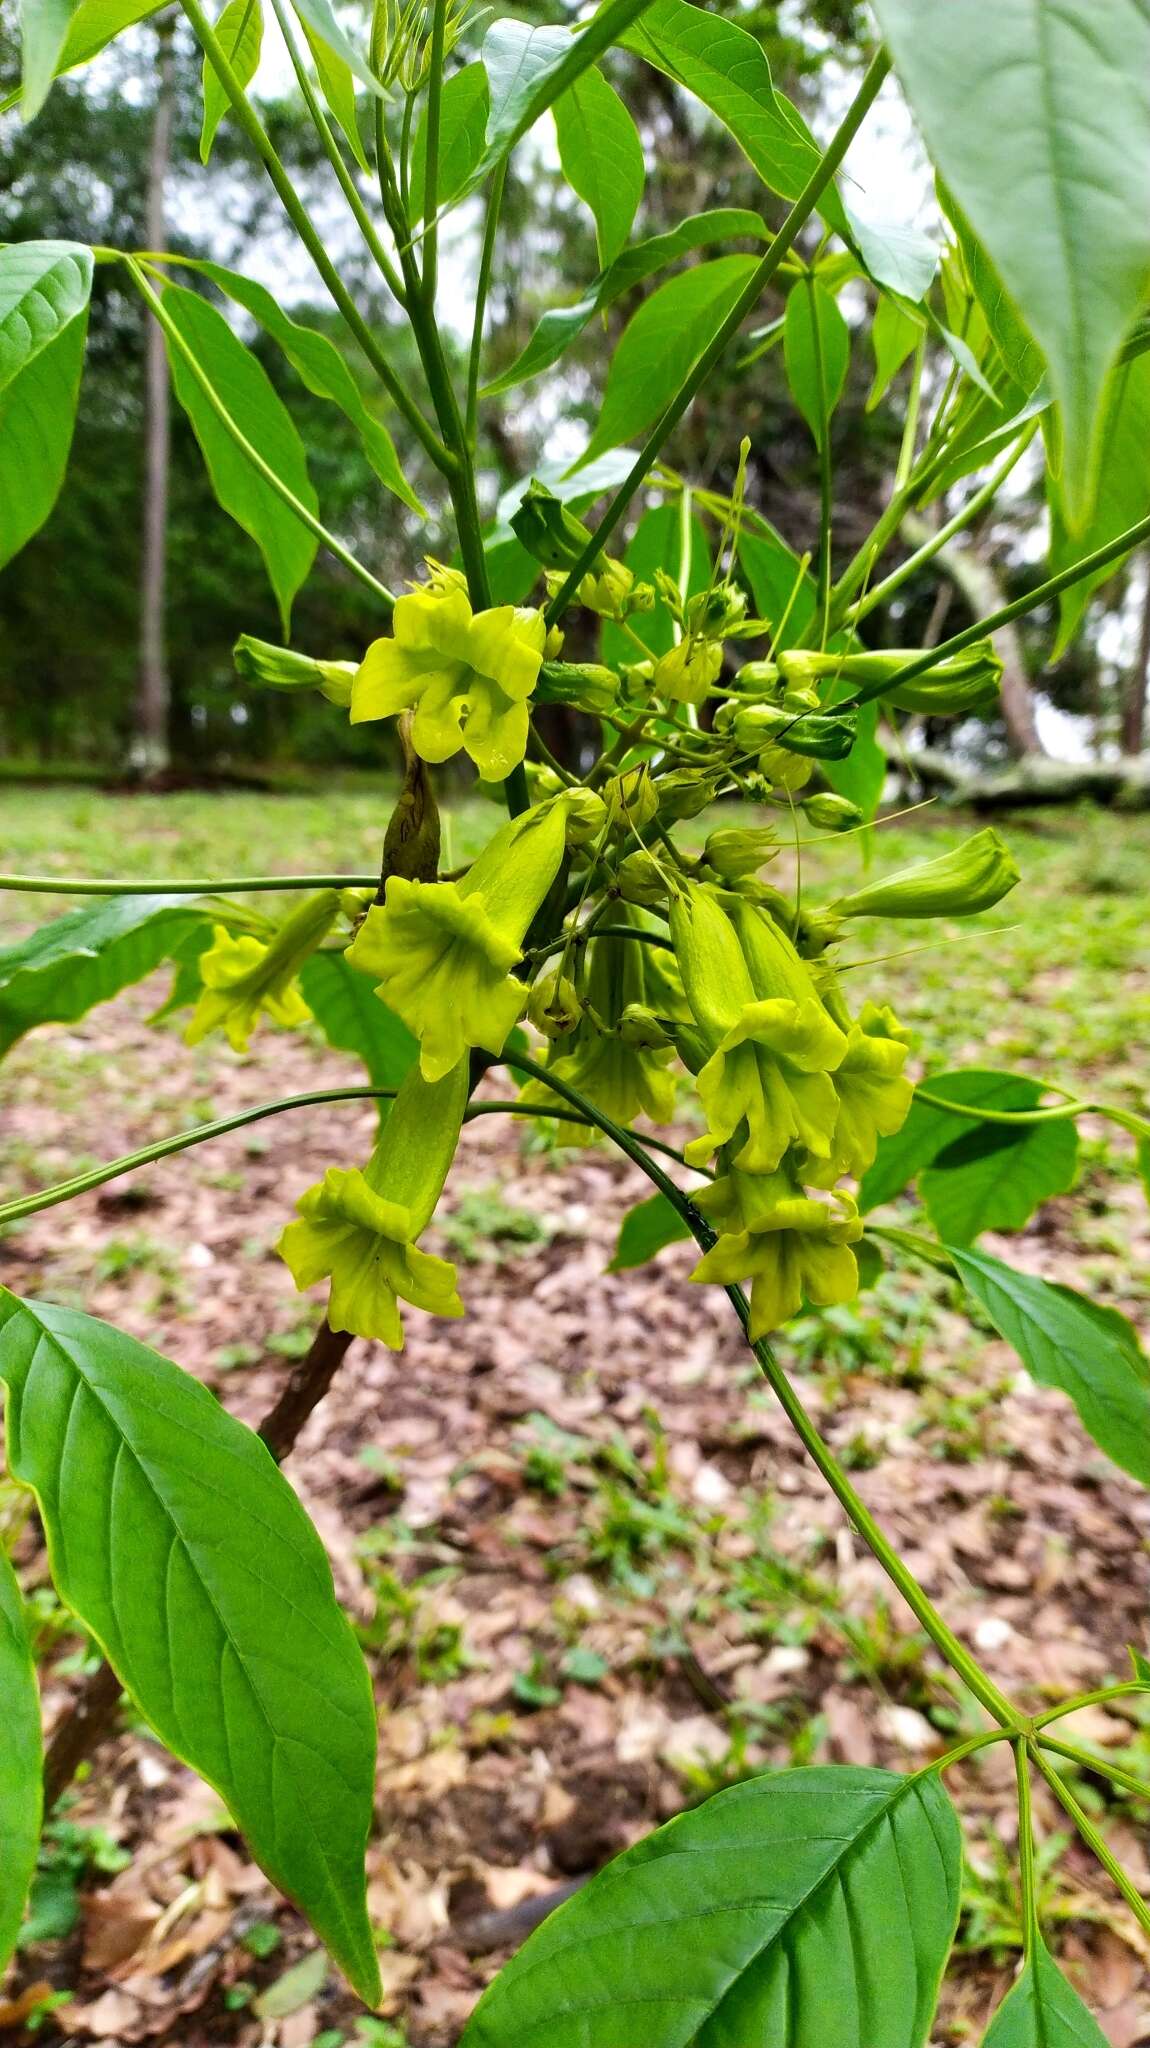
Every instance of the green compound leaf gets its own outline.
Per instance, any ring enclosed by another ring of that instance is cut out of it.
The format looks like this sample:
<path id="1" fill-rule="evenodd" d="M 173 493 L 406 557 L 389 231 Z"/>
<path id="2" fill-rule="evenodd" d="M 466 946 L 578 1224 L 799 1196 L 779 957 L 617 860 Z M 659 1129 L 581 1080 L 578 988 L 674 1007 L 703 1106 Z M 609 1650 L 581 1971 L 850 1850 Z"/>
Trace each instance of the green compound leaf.
<path id="1" fill-rule="evenodd" d="M 1068 1393 L 1089 1436 L 1113 1461 L 1143 1483 L 1150 1483 L 1150 1365 L 1131 1325 L 1115 1310 L 1093 1302 L 1069 1288 L 1027 1275 L 984 1253 L 945 1246 L 962 1281 L 985 1310 L 997 1331 L 1017 1352 L 1035 1381 Z"/>
<path id="2" fill-rule="evenodd" d="M 667 1245 L 690 1238 L 691 1232 L 677 1210 L 664 1194 L 658 1193 L 632 1207 L 623 1217 L 615 1252 L 607 1270 L 613 1272 L 625 1271 L 644 1264 Z"/>
<path id="3" fill-rule="evenodd" d="M 738 299 L 757 263 L 755 257 L 733 255 L 710 260 L 665 281 L 643 302 L 624 331 L 609 368 L 598 425 L 577 468 L 639 435 L 652 424 L 697 362 L 717 328 Z"/>
<path id="4" fill-rule="evenodd" d="M 208 913 L 184 897 L 150 895 L 111 897 L 67 914 L 0 953 L 0 1058 L 27 1031 L 44 1022 L 71 1022 L 153 971 L 163 961 L 178 954 L 197 931 L 210 929 Z"/>
<path id="5" fill-rule="evenodd" d="M 240 85 L 246 89 L 258 69 L 263 35 L 263 18 L 260 0 L 228 0 L 216 24 L 216 34 Z M 219 123 L 230 108 L 230 101 L 210 58 L 205 56 L 202 69 L 203 118 L 200 142 L 200 159 L 203 164 L 208 163 Z"/>
<path id="6" fill-rule="evenodd" d="M 983 2048 L 1107 2048 L 1106 2037 L 1041 1942 L 1011 1992 L 1000 2006 L 983 2041 Z"/>
<path id="7" fill-rule="evenodd" d="M 60 241 L 32 241 L 0 248 L 0 568 L 17 553 L 49 517 L 63 482 L 73 434 L 84 355 L 93 269 L 92 251 L 82 245 Z"/>
<path id="8" fill-rule="evenodd" d="M 284 637 L 289 638 L 291 602 L 309 573 L 317 550 L 317 539 L 273 489 L 237 445 L 208 400 L 181 349 L 165 334 L 175 392 L 193 427 L 219 504 L 258 545 L 279 605 Z M 251 445 L 300 502 L 314 514 L 317 506 L 302 442 L 290 416 L 259 361 L 233 331 L 218 309 L 197 293 L 169 283 L 162 292 L 165 311 L 231 417 Z"/>
<path id="9" fill-rule="evenodd" d="M 483 154 L 490 99 L 487 73 L 482 61 L 468 64 L 445 81 L 441 95 L 438 182 L 438 199 L 441 206 L 449 205 L 465 187 Z M 410 208 L 413 221 L 424 218 L 427 139 L 425 107 L 415 131 L 411 162 Z"/>
<path id="10" fill-rule="evenodd" d="M 1108 376 L 1150 284 L 1150 93 L 1150 11 L 1143 0 L 1060 0 L 1056 7 L 1043 0 L 874 0 L 879 24 L 931 153 L 1048 364 L 1052 387 L 1063 411 L 1065 451 L 1064 487 L 1070 524 L 1080 528 L 1089 513 L 1098 473 L 1099 430 Z"/>
<path id="11" fill-rule="evenodd" d="M 850 355 L 850 331 L 834 297 L 819 283 L 802 283 L 792 290 L 787 300 L 784 328 L 784 349 L 787 377 L 791 393 L 817 444 L 821 448 L 825 424 L 834 412 L 845 385 Z"/>
<path id="12" fill-rule="evenodd" d="M 300 987 L 328 1044 L 354 1054 L 364 1063 L 371 1086 L 398 1088 L 418 1055 L 418 1042 L 403 1023 L 377 998 L 372 979 L 351 967 L 340 951 L 315 952 L 301 970 Z M 391 1105 L 385 1098 L 380 1105 L 381 1120 L 387 1116 Z"/>
<path id="13" fill-rule="evenodd" d="M 816 1767 L 760 1777 L 721 1792 L 626 1852 L 540 1928 L 494 1981 L 465 2030 L 460 2048 L 617 2048 L 640 2041 L 644 2048 L 775 2048 L 921 2048 L 929 2028 L 958 1913 L 962 1848 L 954 1810 L 935 1777 L 901 1778 L 879 1770 Z"/>
<path id="14" fill-rule="evenodd" d="M 34 1662 L 28 1639 L 20 1590 L 7 1554 L 0 1549 L 0 1698 L 3 1702 L 4 1738 L 0 1748 L 0 1970 L 5 1969 L 15 1947 L 37 1861 L 41 1827 L 43 1762 L 40 1703 Z"/>
<path id="15" fill-rule="evenodd" d="M 264 1446 L 189 1375 L 133 1339 L 77 1311 L 22 1301 L 0 1289 L 0 1375 L 6 1383 L 9 1463 L 14 1476 L 37 1495 L 58 1593 L 100 1640 L 117 1675 L 159 1737 L 221 1794 L 269 1877 L 297 1903 L 366 2002 L 379 1997 L 378 1968 L 365 1903 L 364 1851 L 372 1812 L 376 1726 L 371 1687 L 351 1631 L 336 1602 L 330 1568 L 317 1534 Z"/>
<path id="16" fill-rule="evenodd" d="M 942 1110 L 916 1096 L 902 1130 L 880 1142 L 874 1163 L 863 1178 L 858 1198 L 863 1213 L 895 1198 L 921 1173 L 920 1192 L 940 1233 L 964 1244 L 984 1229 L 1020 1229 L 1041 1202 L 1072 1184 L 1077 1155 L 1077 1137 L 1072 1120 L 1017 1126 L 992 1124 Z M 920 1086 L 933 1097 L 997 1112 L 1027 1111 L 1040 1105 L 1043 1089 L 1030 1077 L 997 1070 L 961 1069 L 928 1077 Z"/>
<path id="17" fill-rule="evenodd" d="M 1052 540 L 1050 568 L 1056 574 L 1110 542 L 1150 513 L 1150 355 L 1144 354 L 1117 369 L 1110 392 L 1101 438 L 1101 456 L 1098 491 L 1091 517 L 1079 535 L 1072 535 L 1067 529 L 1056 484 L 1050 479 Z M 1074 639 L 1093 593 L 1118 573 L 1127 556 L 1062 591 L 1059 598 L 1059 628 L 1051 659 L 1056 660 Z"/>
<path id="18" fill-rule="evenodd" d="M 596 224 L 600 265 L 607 269 L 626 243 L 644 189 L 645 167 L 642 145 L 633 119 L 616 91 L 593 65 L 553 105 L 561 167 L 568 184 L 590 209 Z"/>

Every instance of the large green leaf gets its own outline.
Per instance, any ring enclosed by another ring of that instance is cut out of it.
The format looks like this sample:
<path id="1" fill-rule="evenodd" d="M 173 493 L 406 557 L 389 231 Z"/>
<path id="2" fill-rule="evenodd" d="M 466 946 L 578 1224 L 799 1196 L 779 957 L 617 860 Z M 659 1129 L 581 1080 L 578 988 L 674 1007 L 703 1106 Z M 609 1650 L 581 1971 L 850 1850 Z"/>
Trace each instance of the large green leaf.
<path id="1" fill-rule="evenodd" d="M 627 27 L 650 6 L 650 0 L 604 0 L 593 16 L 574 34 L 563 28 L 531 26 L 508 15 L 493 22 L 485 37 L 482 53 L 490 84 L 490 107 L 485 152 L 469 183 L 477 184 L 507 155 L 536 122 L 606 49 L 623 39 Z"/>
<path id="2" fill-rule="evenodd" d="M 752 2048 L 922 2048 L 957 1920 L 961 1859 L 959 1831 L 953 1809 L 935 1777 L 899 1778 L 879 1770 L 818 1767 L 756 1778 L 719 1793 L 627 1851 L 543 1925 L 496 1978 L 464 2031 L 461 2048 L 624 2048 Z"/>
<path id="3" fill-rule="evenodd" d="M 1150 283 L 1150 10 L 1145 0 L 1058 0 L 946 0 L 875 0 L 875 12 L 930 151 L 1044 356 L 1064 418 L 1066 496 L 1072 525 L 1081 525 L 1088 513 L 1097 473 L 1098 435 L 1107 378 Z"/>
<path id="4" fill-rule="evenodd" d="M 667 1245 L 690 1238 L 691 1231 L 674 1206 L 664 1194 L 656 1193 L 628 1210 L 622 1220 L 615 1252 L 607 1270 L 614 1272 L 624 1271 L 646 1263 Z"/>
<path id="5" fill-rule="evenodd" d="M 333 1046 L 353 1053 L 364 1063 L 371 1085 L 398 1089 L 418 1054 L 418 1043 L 399 1018 L 378 999 L 371 979 L 350 966 L 342 952 L 322 951 L 312 954 L 299 975 L 302 991 L 327 1041 Z M 381 1121 L 386 1116 L 391 1105 L 385 1099 L 380 1106 Z"/>
<path id="6" fill-rule="evenodd" d="M 438 183 L 438 202 L 441 206 L 449 204 L 466 186 L 482 156 L 489 108 L 488 75 L 482 62 L 476 61 L 463 67 L 446 80 L 441 96 Z M 411 165 L 410 202 L 412 220 L 420 220 L 424 216 L 427 149 L 426 109 L 425 105 L 414 136 Z"/>
<path id="7" fill-rule="evenodd" d="M 769 239 L 769 229 L 761 217 L 745 209 L 721 208 L 688 217 L 667 233 L 651 237 L 622 252 L 608 270 L 599 276 L 581 299 L 572 305 L 550 309 L 542 316 L 529 342 L 513 364 L 485 387 L 485 395 L 493 395 L 537 375 L 555 362 L 595 315 L 619 298 L 624 292 L 696 248 L 735 237 Z"/>
<path id="8" fill-rule="evenodd" d="M 57 70 L 73 14 L 75 0 L 22 0 L 21 14 L 23 95 L 22 104 L 25 119 L 32 119 L 43 104 Z"/>
<path id="9" fill-rule="evenodd" d="M 279 605 L 285 640 L 290 636 L 291 601 L 310 571 L 317 549 L 317 538 L 271 487 L 246 456 L 215 412 L 180 348 L 166 335 L 175 391 L 192 424 L 219 504 L 257 542 Z M 198 294 L 169 283 L 163 291 L 164 309 L 230 416 L 250 444 L 301 503 L 314 513 L 317 503 L 302 442 L 289 415 L 261 364 L 234 332 L 218 309 Z"/>
<path id="10" fill-rule="evenodd" d="M 48 518 L 63 482 L 73 433 L 85 345 L 93 268 L 92 252 L 81 244 L 36 240 L 0 248 L 0 567 L 10 560 Z"/>
<path id="11" fill-rule="evenodd" d="M 755 257 L 735 255 L 717 258 L 669 278 L 643 302 L 623 333 L 610 365 L 598 424 L 579 466 L 639 435 L 651 425 L 694 367 L 718 326 L 734 306 L 756 266 Z"/>
<path id="12" fill-rule="evenodd" d="M 216 24 L 215 33 L 240 85 L 246 88 L 254 77 L 259 64 L 263 33 L 263 16 L 260 0 L 227 0 Z M 209 56 L 204 56 L 202 71 L 203 119 L 200 143 L 200 162 L 208 163 L 219 123 L 230 108 L 230 99 Z"/>
<path id="13" fill-rule="evenodd" d="M 983 2048 L 1107 2048 L 1107 2040 L 1078 1995 L 1061 1972 L 1041 1942 L 1010 1993 L 998 2009 L 983 2042 Z"/>
<path id="14" fill-rule="evenodd" d="M 788 384 L 796 404 L 820 448 L 825 428 L 841 397 L 850 363 L 850 330 L 833 296 L 817 281 L 806 280 L 794 287 L 787 299 L 784 329 L 784 351 Z"/>
<path id="15" fill-rule="evenodd" d="M 161 962 L 179 952 L 193 932 L 206 926 L 207 913 L 184 897 L 143 895 L 106 898 L 62 916 L 0 953 L 0 1057 L 29 1029 L 47 1021 L 72 1021 L 153 971 Z"/>
<path id="16" fill-rule="evenodd" d="M 158 11 L 166 0 L 80 0 L 73 10 L 57 66 L 57 75 L 89 60 L 125 29 Z"/>
<path id="17" fill-rule="evenodd" d="M 797 112 L 774 88 L 768 61 L 759 40 L 732 20 L 684 0 L 657 0 L 620 40 L 631 49 L 699 98 L 729 129 L 766 185 L 789 200 L 798 197 L 819 161 L 820 150 Z M 847 233 L 846 214 L 832 185 L 818 203 L 826 221 Z"/>
<path id="18" fill-rule="evenodd" d="M 1051 571 L 1056 574 L 1111 541 L 1150 512 L 1150 354 L 1144 354 L 1117 369 L 1109 396 L 1102 436 L 1098 493 L 1089 522 L 1078 534 L 1071 534 L 1062 513 L 1061 492 L 1055 480 L 1051 479 Z M 1124 557 L 1061 592 L 1059 630 L 1051 658 L 1057 658 L 1073 640 L 1093 593 L 1116 575 Z"/>
<path id="19" fill-rule="evenodd" d="M 309 41 L 315 38 L 327 46 L 374 95 L 383 97 L 383 89 L 361 52 L 344 31 L 329 0 L 292 0 L 295 12 L 309 33 Z"/>
<path id="20" fill-rule="evenodd" d="M 34 1662 L 29 1645 L 20 1590 L 6 1552 L 0 1548 L 0 1698 L 3 1702 L 4 1729 L 0 1752 L 0 1970 L 5 1969 L 15 1946 L 37 1860 L 41 1826 L 43 1767 L 40 1703 Z"/>
<path id="21" fill-rule="evenodd" d="M 193 266 L 254 318 L 282 350 L 303 382 L 314 395 L 330 400 L 340 408 L 358 432 L 369 460 L 379 480 L 422 518 L 426 511 L 403 475 L 394 443 L 388 429 L 367 407 L 346 360 L 331 337 L 290 318 L 270 291 L 255 281 L 212 261 L 200 260 Z"/>
<path id="22" fill-rule="evenodd" d="M 561 165 L 568 183 L 590 209 L 595 220 L 600 266 L 607 269 L 626 243 L 643 192 L 645 177 L 643 149 L 634 121 L 620 97 L 596 67 L 589 66 L 573 86 L 556 100 L 553 108 Z"/>
<path id="23" fill-rule="evenodd" d="M 26 1302 L 0 1289 L 0 1375 L 7 1385 L 7 1441 L 11 1473 L 37 1495 L 58 1593 L 98 1638 L 119 1678 L 161 1740 L 219 1791 L 272 1880 L 297 1902 L 363 1998 L 373 2003 L 380 1987 L 365 1902 L 364 1853 L 372 1812 L 376 1726 L 371 1686 L 350 1628 L 336 1604 L 329 1563 L 314 1529 L 265 1447 L 195 1379 L 137 1341 L 78 1311 Z"/>
<path id="24" fill-rule="evenodd" d="M 1115 1310 L 1094 1302 L 1067 1287 L 1023 1274 L 985 1253 L 946 1246 L 964 1286 L 979 1300 L 1000 1335 L 1017 1351 L 1034 1380 L 1068 1393 L 1089 1436 L 1122 1468 L 1144 1483 L 1150 1483 L 1150 1366 L 1131 1325 Z"/>
<path id="25" fill-rule="evenodd" d="M 944 1215 L 957 1242 L 966 1242 L 982 1228 L 1020 1229 L 1041 1201 L 1071 1184 L 1076 1157 L 1076 1138 L 1072 1120 L 1018 1126 L 998 1125 L 942 1110 L 916 1096 L 902 1130 L 880 1142 L 874 1163 L 863 1177 L 858 1199 L 864 1212 L 893 1199 L 922 1171 L 921 1191 L 939 1228 Z M 999 1112 L 1030 1110 L 1041 1104 L 1043 1090 L 1031 1077 L 975 1067 L 931 1076 L 921 1085 L 928 1093 L 946 1101 Z"/>

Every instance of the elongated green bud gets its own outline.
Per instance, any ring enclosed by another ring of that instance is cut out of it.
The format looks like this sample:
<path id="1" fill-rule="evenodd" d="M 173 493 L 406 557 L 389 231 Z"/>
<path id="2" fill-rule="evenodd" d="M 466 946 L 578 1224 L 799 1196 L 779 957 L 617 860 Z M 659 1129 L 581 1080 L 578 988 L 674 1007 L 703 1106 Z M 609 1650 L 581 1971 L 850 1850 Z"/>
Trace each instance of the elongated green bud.
<path id="1" fill-rule="evenodd" d="M 319 660 L 243 634 L 233 648 L 233 660 L 237 675 L 244 681 L 264 687 L 287 690 L 318 688 L 327 699 L 341 708 L 347 708 L 351 700 L 351 691 L 357 665 L 352 662 Z"/>
<path id="2" fill-rule="evenodd" d="M 820 831 L 839 832 L 852 829 L 863 822 L 863 815 L 859 807 L 847 798 L 832 792 L 818 792 L 803 798 L 801 807 L 809 823 Z"/>
<path id="3" fill-rule="evenodd" d="M 781 848 L 774 832 L 768 829 L 724 828 L 711 833 L 705 842 L 703 854 L 704 861 L 723 880 L 734 881 L 754 873 L 778 854 Z"/>
<path id="4" fill-rule="evenodd" d="M 612 710 L 618 695 L 619 683 L 616 673 L 604 665 L 592 663 L 570 663 L 546 660 L 542 665 L 535 695 L 538 701 L 568 704 L 597 713 Z"/>
<path id="5" fill-rule="evenodd" d="M 884 916 L 903 918 L 971 915 L 995 906 L 1021 879 L 1013 855 L 995 830 L 989 828 L 968 839 L 961 847 L 935 860 L 899 872 L 840 899 L 830 907 L 841 916 Z"/>
<path id="6" fill-rule="evenodd" d="M 789 685 L 810 686 L 829 676 L 872 697 L 880 694 L 898 708 L 938 715 L 960 715 L 993 701 L 998 692 L 1003 665 L 988 638 L 939 662 L 935 667 L 900 687 L 899 672 L 921 659 L 921 650 L 895 649 L 847 654 L 794 649 L 779 655 L 779 669 Z"/>

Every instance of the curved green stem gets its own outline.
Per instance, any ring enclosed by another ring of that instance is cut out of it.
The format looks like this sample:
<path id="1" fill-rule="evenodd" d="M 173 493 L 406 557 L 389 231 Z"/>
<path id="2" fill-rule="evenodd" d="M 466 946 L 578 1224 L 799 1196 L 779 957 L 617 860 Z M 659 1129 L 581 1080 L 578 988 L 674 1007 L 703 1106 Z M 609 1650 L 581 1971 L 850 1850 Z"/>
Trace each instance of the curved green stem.
<path id="1" fill-rule="evenodd" d="M 425 116 L 426 148 L 425 179 L 425 214 L 428 224 L 423 246 L 423 294 L 428 306 L 433 307 L 436 299 L 438 256 L 438 199 L 441 113 L 447 12 L 447 0 L 433 0 L 432 24 L 427 98 Z"/>
<path id="2" fill-rule="evenodd" d="M 1085 1770 L 1106 1778 L 1150 1804 L 1150 1783 L 1104 1757 L 1051 1737 L 1041 1737 L 1042 1747 L 1063 1757 Z"/>
<path id="3" fill-rule="evenodd" d="M 1119 1697 L 1150 1693 L 1150 1682 L 1134 1679 L 1081 1694 L 1061 1703 L 1057 1706 L 1032 1717 L 1032 1726 L 1040 1731 L 1049 1724 L 1095 1704 L 1104 1704 Z"/>
<path id="4" fill-rule="evenodd" d="M 818 443 L 820 495 L 819 553 L 817 567 L 817 599 L 815 617 L 818 629 L 818 646 L 824 650 L 829 635 L 832 577 L 833 472 L 830 439 L 830 424 L 824 359 L 814 278 L 808 272 L 802 288 L 806 291 L 812 338 L 812 357 L 815 371 L 819 425 Z"/>
<path id="5" fill-rule="evenodd" d="M 1030 1757 L 1059 1802 L 1074 1822 L 1079 1834 L 1111 1877 L 1144 1933 L 1150 1935 L 1150 1910 L 1128 1874 L 1110 1849 L 1104 1838 L 1060 1775 L 1048 1762 L 1035 1742 L 1028 1744 Z"/>
<path id="6" fill-rule="evenodd" d="M 1014 1743 L 1014 1748 L 1018 1802 L 1020 1883 L 1021 1887 L 1024 1959 L 1029 1962 L 1037 1951 L 1041 1938 L 1038 1910 L 1038 1894 L 1029 1757 L 1025 1738 L 1018 1738 Z"/>
<path id="7" fill-rule="evenodd" d="M 379 874 L 303 875 L 209 878 L 143 879 L 121 878 L 96 879 L 88 877 L 0 875 L 0 891 L 78 895 L 109 896 L 164 894 L 195 896 L 282 891 L 376 887 Z"/>
<path id="8" fill-rule="evenodd" d="M 367 588 L 382 601 L 389 614 L 394 608 L 393 594 L 327 529 L 310 508 L 303 503 L 251 443 L 219 395 L 178 326 L 170 318 L 159 295 L 152 289 L 141 267 L 132 256 L 125 257 L 126 268 L 170 344 L 182 358 L 220 422 L 243 456 L 300 522 Z"/>
<path id="9" fill-rule="evenodd" d="M 921 1087 L 915 1087 L 915 1099 L 936 1108 L 973 1121 L 1010 1125 L 1018 1124 L 1025 1125 L 1072 1118 L 1088 1112 L 1098 1113 L 1098 1106 L 1074 1098 L 1064 1103 L 1015 1112 L 997 1111 L 971 1104 L 965 1105 L 942 1098 Z"/>
<path id="10" fill-rule="evenodd" d="M 493 266 L 495 245 L 507 174 L 508 164 L 506 158 L 498 167 L 494 175 L 487 205 L 478 277 L 469 361 L 465 426 L 469 443 L 474 448 L 477 437 L 479 384 L 486 309 Z"/>

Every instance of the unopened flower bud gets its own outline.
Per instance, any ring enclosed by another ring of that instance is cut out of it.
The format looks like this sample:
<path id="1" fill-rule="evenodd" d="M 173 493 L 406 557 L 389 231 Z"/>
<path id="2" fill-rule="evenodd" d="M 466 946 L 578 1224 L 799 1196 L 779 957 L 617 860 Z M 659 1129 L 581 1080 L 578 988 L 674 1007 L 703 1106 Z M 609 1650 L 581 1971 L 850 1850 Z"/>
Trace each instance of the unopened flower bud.
<path id="1" fill-rule="evenodd" d="M 657 789 L 647 765 L 643 764 L 613 778 L 605 786 L 603 796 L 613 824 L 627 830 L 642 830 L 656 815 L 658 807 Z"/>
<path id="2" fill-rule="evenodd" d="M 427 765 L 415 751 L 412 734 L 412 714 L 404 711 L 396 723 L 404 760 L 404 781 L 384 837 L 379 901 L 383 901 L 383 889 L 389 877 L 398 876 L 423 882 L 434 881 L 438 872 L 441 836 L 439 815 Z"/>
<path id="3" fill-rule="evenodd" d="M 352 927 L 356 927 L 375 899 L 375 891 L 370 888 L 348 888 L 341 891 L 339 897 L 339 911 Z"/>
<path id="4" fill-rule="evenodd" d="M 722 666 L 722 646 L 718 641 L 696 637 L 688 637 L 662 655 L 656 662 L 653 681 L 655 690 L 661 695 L 674 701 L 699 706 L 720 674 Z"/>
<path id="5" fill-rule="evenodd" d="M 565 791 L 566 829 L 566 842 L 568 849 L 582 847 L 598 839 L 603 831 L 607 816 L 607 807 L 602 797 L 595 792 L 582 786 L 578 786 Z"/>
<path id="6" fill-rule="evenodd" d="M 800 913 L 794 936 L 796 948 L 801 958 L 808 961 L 817 960 L 839 936 L 842 920 L 833 910 L 804 911 Z"/>
<path id="7" fill-rule="evenodd" d="M 569 704 L 596 714 L 612 710 L 618 695 L 618 679 L 614 671 L 605 665 L 592 663 L 568 663 L 545 661 L 542 666 L 536 692 L 539 701 Z"/>
<path id="8" fill-rule="evenodd" d="M 740 693 L 763 700 L 775 701 L 782 695 L 782 684 L 778 664 L 768 660 L 757 660 L 742 665 L 734 677 L 734 686 Z"/>
<path id="9" fill-rule="evenodd" d="M 532 989 L 527 1012 L 530 1021 L 543 1035 L 552 1040 L 568 1036 L 581 1022 L 585 1006 L 576 988 L 569 978 L 556 969 L 536 983 Z"/>
<path id="10" fill-rule="evenodd" d="M 696 817 L 713 801 L 715 784 L 696 769 L 676 769 L 658 779 L 657 784 L 659 818 L 665 822 L 675 822 Z"/>
<path id="11" fill-rule="evenodd" d="M 746 618 L 747 604 L 745 593 L 736 586 L 724 583 L 694 595 L 686 602 L 684 618 L 688 633 L 714 639 L 737 629 Z"/>
<path id="12" fill-rule="evenodd" d="M 779 668 L 789 685 L 810 686 L 829 676 L 869 699 L 880 695 L 899 708 L 937 715 L 960 715 L 985 705 L 997 695 L 1003 665 L 988 638 L 938 662 L 929 670 L 900 686 L 899 673 L 923 659 L 919 649 L 893 649 L 845 654 L 794 649 L 779 656 Z"/>
<path id="13" fill-rule="evenodd" d="M 357 664 L 348 662 L 318 660 L 243 634 L 232 651 L 236 674 L 246 682 L 277 689 L 318 688 L 327 699 L 341 708 L 348 708 Z"/>
<path id="14" fill-rule="evenodd" d="M 521 544 L 534 559 L 548 569 L 567 571 L 576 564 L 592 539 L 590 529 L 572 513 L 568 507 L 545 486 L 533 478 L 509 523 Z"/>
<path id="15" fill-rule="evenodd" d="M 556 661 L 561 654 L 565 639 L 565 634 L 563 629 L 557 625 L 553 625 L 548 628 L 544 646 L 544 661 Z"/>
<path id="16" fill-rule="evenodd" d="M 712 832 L 704 844 L 703 857 L 708 866 L 723 879 L 733 881 L 755 873 L 779 852 L 779 843 L 770 829 L 724 828 Z"/>
<path id="17" fill-rule="evenodd" d="M 626 1005 L 620 1018 L 618 1028 L 619 1037 L 628 1045 L 641 1048 L 662 1049 L 672 1045 L 673 1041 L 654 1011 L 639 1002 Z"/>
<path id="18" fill-rule="evenodd" d="M 661 905 L 667 898 L 667 884 L 664 874 L 650 853 L 643 849 L 636 849 L 618 867 L 616 882 L 619 893 L 624 902 L 645 907 Z"/>
<path id="19" fill-rule="evenodd" d="M 840 899 L 832 907 L 843 917 L 878 915 L 902 918 L 971 915 L 995 906 L 1021 879 L 1011 852 L 995 830 L 989 828 L 969 838 L 961 847 L 935 860 L 899 872 Z"/>
<path id="20" fill-rule="evenodd" d="M 817 792 L 803 799 L 802 808 L 809 823 L 820 831 L 839 832 L 852 829 L 863 823 L 863 815 L 859 807 L 843 796 L 830 792 Z"/>

